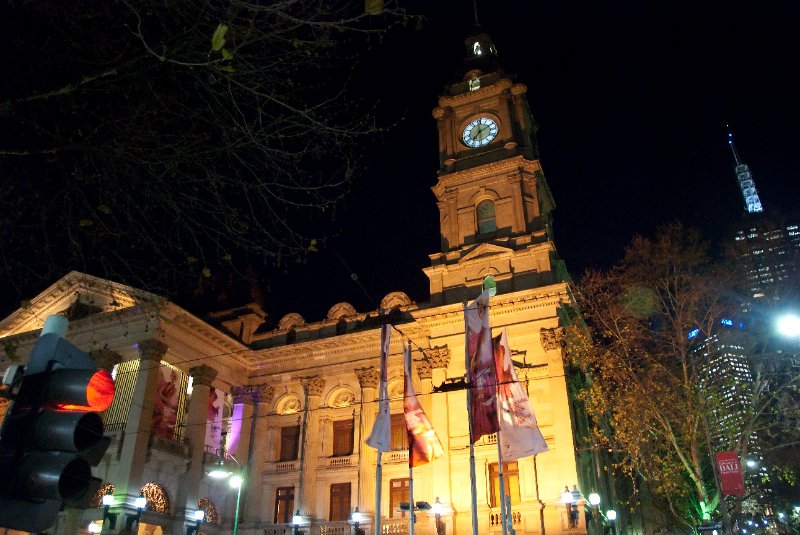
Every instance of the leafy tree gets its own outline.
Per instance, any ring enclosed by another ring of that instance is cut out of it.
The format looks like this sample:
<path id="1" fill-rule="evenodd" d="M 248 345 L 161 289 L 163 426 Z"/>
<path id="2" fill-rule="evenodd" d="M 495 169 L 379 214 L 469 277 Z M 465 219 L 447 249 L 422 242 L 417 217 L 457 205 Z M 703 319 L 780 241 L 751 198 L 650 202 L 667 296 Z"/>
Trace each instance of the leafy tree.
<path id="1" fill-rule="evenodd" d="M 2 278 L 22 292 L 29 292 L 74 268 L 158 291 L 177 288 L 185 279 L 206 281 L 222 270 L 233 272 L 256 262 L 277 265 L 300 258 L 322 245 L 321 225 L 330 221 L 358 170 L 364 143 L 383 129 L 375 120 L 374 103 L 359 100 L 349 91 L 359 54 L 376 45 L 388 28 L 406 19 L 388 8 L 365 14 L 364 3 L 242 0 L 200 1 L 90 0 L 79 5 L 58 0 L 8 2 L 0 10 L 0 30 L 6 61 L 0 92 L 0 241 Z"/>
<path id="2" fill-rule="evenodd" d="M 586 371 L 592 381 L 580 395 L 595 426 L 594 441 L 614 452 L 618 472 L 639 475 L 667 504 L 676 519 L 690 527 L 713 518 L 721 508 L 725 512 L 715 481 L 710 454 L 712 450 L 735 450 L 744 459 L 753 446 L 751 439 L 765 424 L 769 397 L 767 378 L 756 369 L 750 381 L 737 380 L 718 372 L 714 362 L 734 344 L 741 357 L 753 349 L 748 339 L 726 326 L 724 318 L 736 320 L 743 299 L 737 291 L 736 271 L 730 263 L 712 261 L 709 248 L 698 233 L 675 222 L 660 229 L 654 238 L 635 237 L 619 264 L 607 272 L 586 272 L 576 290 L 576 298 L 586 320 L 586 328 L 573 328 L 568 339 L 568 353 L 573 362 Z M 732 519 L 741 511 L 742 499 L 731 502 Z"/>

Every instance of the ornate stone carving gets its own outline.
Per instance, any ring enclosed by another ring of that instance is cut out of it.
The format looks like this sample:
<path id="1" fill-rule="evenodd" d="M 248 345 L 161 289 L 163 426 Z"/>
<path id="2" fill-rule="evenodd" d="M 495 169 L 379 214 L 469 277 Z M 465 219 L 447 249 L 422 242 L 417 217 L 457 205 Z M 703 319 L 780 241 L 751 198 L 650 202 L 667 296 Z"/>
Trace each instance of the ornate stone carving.
<path id="1" fill-rule="evenodd" d="M 446 346 L 439 346 L 427 349 L 424 352 L 431 364 L 432 368 L 436 369 L 441 368 L 447 368 L 450 361 L 450 349 Z"/>
<path id="2" fill-rule="evenodd" d="M 329 406 L 336 408 L 340 408 L 347 407 L 355 403 L 355 396 L 353 392 L 348 388 L 341 388 L 334 392 L 330 399 Z"/>
<path id="3" fill-rule="evenodd" d="M 344 318 L 351 317 L 355 316 L 357 313 L 354 307 L 349 303 L 345 302 L 338 303 L 330 308 L 327 314 L 327 320 L 339 320 Z"/>
<path id="4" fill-rule="evenodd" d="M 405 306 L 412 305 L 413 301 L 403 292 L 396 291 L 388 294 L 383 298 L 380 304 L 380 308 L 383 310 L 388 310 Z"/>
<path id="5" fill-rule="evenodd" d="M 429 359 L 424 357 L 420 359 L 415 361 L 417 372 L 420 379 L 432 379 L 432 367 L 431 363 Z"/>
<path id="6" fill-rule="evenodd" d="M 274 386 L 265 384 L 260 384 L 258 385 L 254 385 L 255 390 L 253 393 L 254 402 L 259 403 L 263 403 L 267 404 L 271 403 L 274 397 L 275 390 Z"/>
<path id="7" fill-rule="evenodd" d="M 300 411 L 302 407 L 300 400 L 296 395 L 291 394 L 283 397 L 279 402 L 277 408 L 277 412 L 280 414 L 292 414 L 296 413 Z"/>
<path id="8" fill-rule="evenodd" d="M 210 386 L 218 374 L 217 370 L 205 365 L 199 365 L 201 366 L 196 366 L 189 369 L 189 374 L 193 379 L 193 386 Z"/>
<path id="9" fill-rule="evenodd" d="M 304 389 L 307 396 L 321 396 L 323 390 L 325 385 L 325 380 L 318 376 L 309 377 L 301 378 L 300 381 Z"/>
<path id="10" fill-rule="evenodd" d="M 99 369 L 105 370 L 110 372 L 113 368 L 113 367 L 121 362 L 121 355 L 105 347 L 98 350 L 94 350 L 89 353 L 90 358 L 95 362 L 95 366 Z"/>
<path id="11" fill-rule="evenodd" d="M 380 373 L 378 369 L 374 367 L 364 367 L 366 368 L 354 369 L 362 389 L 367 388 L 377 388 L 380 378 Z"/>
<path id="12" fill-rule="evenodd" d="M 564 347 L 564 329 L 561 327 L 557 327 L 553 328 L 542 328 L 540 331 L 540 336 L 542 347 L 546 350 L 556 350 Z"/>
<path id="13" fill-rule="evenodd" d="M 234 404 L 243 403 L 251 405 L 255 403 L 271 403 L 274 396 L 274 387 L 266 384 L 260 384 L 256 385 L 248 385 L 232 386 L 231 393 Z"/>
<path id="14" fill-rule="evenodd" d="M 298 313 L 288 313 L 279 321 L 278 328 L 280 330 L 286 330 L 292 328 L 300 327 L 306 325 L 305 319 Z"/>
<path id="15" fill-rule="evenodd" d="M 160 362 L 166 354 L 168 347 L 164 342 L 156 339 L 146 339 L 148 340 L 143 340 L 138 343 L 141 359 L 147 361 L 155 361 Z"/>
<path id="16" fill-rule="evenodd" d="M 404 384 L 403 380 L 396 380 L 388 385 L 388 394 L 390 399 L 403 398 L 405 394 L 404 389 Z"/>

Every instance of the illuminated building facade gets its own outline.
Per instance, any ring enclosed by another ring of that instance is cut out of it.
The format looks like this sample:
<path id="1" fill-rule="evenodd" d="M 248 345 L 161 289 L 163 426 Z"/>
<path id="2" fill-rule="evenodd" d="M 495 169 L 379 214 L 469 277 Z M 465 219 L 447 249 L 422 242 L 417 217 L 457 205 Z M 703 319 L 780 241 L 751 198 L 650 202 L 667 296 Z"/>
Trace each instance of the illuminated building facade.
<path id="1" fill-rule="evenodd" d="M 583 511 L 583 497 L 596 489 L 591 461 L 579 455 L 576 433 L 586 425 L 575 406 L 563 360 L 562 319 L 570 303 L 566 273 L 551 238 L 550 214 L 554 206 L 538 158 L 524 87 L 500 69 L 493 43 L 485 33 L 466 40 L 467 60 L 456 81 L 446 89 L 433 113 L 438 126 L 440 167 L 434 194 L 439 208 L 441 245 L 424 271 L 430 281 L 430 303 L 418 304 L 401 291 L 387 294 L 376 311 L 358 312 L 348 303 L 335 304 L 322 321 L 308 322 L 296 312 L 284 315 L 275 330 L 264 330 L 266 315 L 256 304 L 217 313 L 209 323 L 152 294 L 79 273 L 71 273 L 0 323 L 0 341 L 24 361 L 47 314 L 66 313 L 72 317 L 68 339 L 97 358 L 98 366 L 114 370 L 118 385 L 115 402 L 103 417 L 114 440 L 96 474 L 112 487 L 117 500 L 112 510 L 129 515 L 140 492 L 149 500 L 138 533 L 184 533 L 198 507 L 207 513 L 203 533 L 229 533 L 234 521 L 237 492 L 207 474 L 220 465 L 244 476 L 238 530 L 242 534 L 290 535 L 297 512 L 304 532 L 314 535 L 348 535 L 353 528 L 351 515 L 356 509 L 363 515 L 359 528 L 371 534 L 376 506 L 376 451 L 364 444 L 376 418 L 381 324 L 388 320 L 394 327 L 390 346 L 388 382 L 392 416 L 392 451 L 384 453 L 380 505 L 383 533 L 406 533 L 409 514 L 400 507 L 409 497 L 408 449 L 402 414 L 402 341 L 412 341 L 416 392 L 443 444 L 445 457 L 414 470 L 414 501 L 444 504 L 441 515 L 419 510 L 416 529 L 420 534 L 465 535 L 472 532 L 466 391 L 457 384 L 465 374 L 464 302 L 475 298 L 489 275 L 497 282 L 497 295 L 490 300 L 492 329 L 506 327 L 520 380 L 524 381 L 549 451 L 505 464 L 505 489 L 513 508 L 509 519 L 517 533 L 586 533 L 585 517 L 561 500 L 563 487 L 577 488 L 571 495 Z M 479 533 L 501 532 L 496 437 L 490 435 L 475 444 Z M 100 509 L 65 513 L 59 532 L 74 533 L 102 515 Z"/>

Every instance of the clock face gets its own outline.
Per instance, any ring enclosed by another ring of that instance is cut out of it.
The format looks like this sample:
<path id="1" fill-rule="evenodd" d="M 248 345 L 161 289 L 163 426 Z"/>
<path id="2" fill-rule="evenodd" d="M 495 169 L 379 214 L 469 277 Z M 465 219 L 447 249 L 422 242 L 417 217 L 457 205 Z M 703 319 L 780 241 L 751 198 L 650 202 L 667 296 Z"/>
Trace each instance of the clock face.
<path id="1" fill-rule="evenodd" d="M 462 142 L 469 147 L 479 147 L 484 146 L 494 140 L 498 133 L 498 127 L 496 123 L 493 119 L 486 117 L 480 117 L 470 122 L 465 128 L 462 135 Z"/>

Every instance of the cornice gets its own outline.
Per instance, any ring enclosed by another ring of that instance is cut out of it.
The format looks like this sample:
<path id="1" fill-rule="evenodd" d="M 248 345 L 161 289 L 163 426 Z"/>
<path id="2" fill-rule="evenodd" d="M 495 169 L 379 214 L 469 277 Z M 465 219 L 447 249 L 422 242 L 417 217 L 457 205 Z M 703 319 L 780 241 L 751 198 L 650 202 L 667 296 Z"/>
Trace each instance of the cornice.
<path id="1" fill-rule="evenodd" d="M 443 195 L 448 189 L 455 188 L 462 188 L 466 183 L 482 181 L 489 178 L 501 175 L 508 172 L 522 170 L 532 174 L 541 171 L 541 165 L 539 160 L 530 160 L 521 155 L 518 155 L 457 171 L 455 171 L 439 176 L 437 184 L 431 188 L 438 199 L 441 200 Z"/>
<path id="2" fill-rule="evenodd" d="M 440 108 L 451 108 L 464 106 L 474 102 L 498 96 L 504 92 L 512 88 L 513 84 L 511 80 L 507 78 L 501 78 L 490 85 L 481 88 L 477 90 L 455 95 L 447 95 L 439 97 L 438 104 Z"/>

